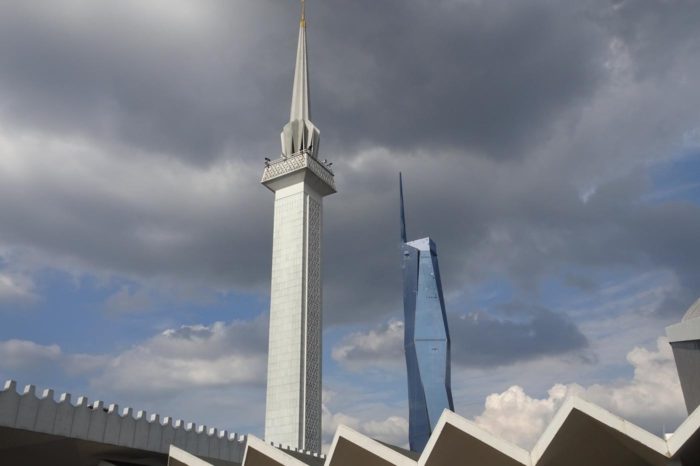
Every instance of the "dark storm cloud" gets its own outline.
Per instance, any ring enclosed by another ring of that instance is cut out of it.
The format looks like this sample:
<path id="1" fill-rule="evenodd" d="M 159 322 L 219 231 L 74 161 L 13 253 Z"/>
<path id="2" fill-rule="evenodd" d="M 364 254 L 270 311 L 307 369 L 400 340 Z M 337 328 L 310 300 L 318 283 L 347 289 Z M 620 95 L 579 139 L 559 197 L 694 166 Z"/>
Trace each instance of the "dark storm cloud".
<path id="1" fill-rule="evenodd" d="M 509 364 L 545 356 L 555 356 L 582 350 L 588 347 L 588 340 L 574 324 L 559 314 L 546 309 L 521 310 L 517 313 L 531 316 L 527 320 L 515 321 L 497 319 L 482 313 L 475 313 L 451 319 L 449 323 L 452 336 L 452 353 L 454 363 L 465 367 L 490 367 Z"/>
<path id="2" fill-rule="evenodd" d="M 309 20 L 313 118 L 322 131 L 322 155 L 336 162 L 339 192 L 325 201 L 325 323 L 380 321 L 400 309 L 396 177 L 399 168 L 406 173 L 409 233 L 414 239 L 429 234 L 437 240 L 446 292 L 458 291 L 498 272 L 532 294 L 540 278 L 564 264 L 595 267 L 623 265 L 663 268 L 674 273 L 688 296 L 699 279 L 694 271 L 699 234 L 697 205 L 640 204 L 638 197 L 652 187 L 646 174 L 632 171 L 655 156 L 666 155 L 689 129 L 699 126 L 697 89 L 686 81 L 699 70 L 697 56 L 691 53 L 699 37 L 686 20 L 695 13 L 691 2 L 464 2 L 361 1 L 309 2 Z M 89 2 L 64 0 L 49 8 L 34 2 L 2 2 L 0 14 L 0 127 L 18 161 L 31 161 L 24 171 L 0 166 L 0 245 L 69 259 L 68 263 L 127 276 L 183 280 L 237 290 L 265 290 L 269 284 L 272 207 L 271 194 L 258 185 L 262 157 L 279 153 L 278 132 L 288 115 L 297 19 L 295 2 L 262 1 Z M 61 150 L 74 165 L 52 166 L 52 152 Z M 85 148 L 56 148 L 56 141 L 79 141 Z M 593 193 L 584 201 L 582 187 Z M 32 146 L 33 139 L 50 141 Z"/>
<path id="3" fill-rule="evenodd" d="M 449 327 L 451 338 L 452 364 L 463 367 L 493 367 L 550 356 L 581 353 L 589 344 L 587 339 L 574 324 L 559 314 L 542 308 L 512 304 L 509 313 L 519 316 L 518 320 L 497 318 L 482 312 L 449 316 Z M 392 321 L 372 330 L 349 335 L 334 347 L 332 353 L 332 358 L 351 370 L 363 370 L 371 368 L 403 367 L 404 357 L 403 343 L 404 327 L 402 321 Z"/>
<path id="4" fill-rule="evenodd" d="M 4 101 L 3 116 L 11 132 L 27 128 L 59 137 L 86 137 L 121 158 L 162 154 L 201 164 L 228 154 L 256 160 L 277 150 L 277 128 L 283 124 L 288 107 L 295 31 L 295 9 L 278 2 L 205 2 L 198 5 L 199 15 L 182 26 L 167 9 L 150 15 L 128 3 L 111 2 L 95 5 L 67 1 L 50 9 L 26 2 L 5 2 L 0 15 L 0 84 Z M 546 121 L 546 115 L 593 87 L 595 70 L 583 70 L 597 45 L 587 47 L 588 26 L 567 33 L 564 41 L 553 40 L 570 11 L 559 12 L 543 3 L 527 8 L 438 4 L 368 3 L 320 4 L 311 16 L 311 41 L 314 102 L 328 149 L 348 151 L 349 141 L 403 147 L 466 145 L 483 149 L 513 146 L 524 131 Z M 189 212 L 163 212 L 90 193 L 66 192 L 67 186 L 50 186 L 22 195 L 23 204 L 15 201 L 22 186 L 4 185 L 8 225 L 2 233 L 6 241 L 30 246 L 41 243 L 49 251 L 82 259 L 90 265 L 150 276 L 160 274 L 216 276 L 216 280 L 246 286 L 266 283 L 270 244 L 270 208 L 252 176 L 251 183 L 237 188 L 253 193 L 254 204 L 237 206 L 235 214 L 203 218 Z M 151 227 L 180 235 L 176 251 L 164 244 L 157 248 L 134 232 Z M 366 220 L 365 215 L 384 216 L 383 212 L 360 209 L 350 221 L 356 227 Z M 384 276 L 390 258 L 365 267 L 365 272 Z M 552 82 L 538 79 L 536 69 L 526 57 L 534 55 Z M 370 255 L 377 257 L 377 244 L 365 243 Z M 515 122 L 523 111 L 528 114 L 522 123 Z M 581 50 L 571 62 L 571 50 Z M 23 205 L 32 205 L 30 217 Z M 187 2 L 174 2 L 173 10 Z M 572 73 L 566 80 L 558 73 Z"/>
<path id="5" fill-rule="evenodd" d="M 93 271 L 103 270 L 146 278 L 169 277 L 217 287 L 260 290 L 266 285 L 264 276 L 269 273 L 272 211 L 266 191 L 256 183 L 247 183 L 238 187 L 235 176 L 221 188 L 221 196 L 192 197 L 194 185 L 184 186 L 185 178 L 196 176 L 197 172 L 172 173 L 168 170 L 155 170 L 153 180 L 147 175 L 139 181 L 134 180 L 138 167 L 114 178 L 114 182 L 133 183 L 120 188 L 127 192 L 135 186 L 144 196 L 117 196 L 98 181 L 87 182 L 48 165 L 31 165 L 31 177 L 0 184 L 0 208 L 4 217 L 1 235 L 3 242 L 27 249 L 38 247 L 59 262 L 63 259 Z M 251 194 L 238 202 L 241 190 L 249 189 Z M 256 210 L 246 204 L 251 199 L 258 204 Z M 36 185 L 35 189 L 27 190 L 26 184 Z M 144 170 L 151 174 L 152 166 Z M 163 181 L 173 177 L 173 182 Z"/>
<path id="6" fill-rule="evenodd" d="M 685 58 L 688 53 L 696 53 L 700 44 L 700 38 L 697 33 L 697 26 L 700 21 L 700 9 L 696 0 L 683 0 L 668 2 L 653 0 L 621 0 L 611 2 L 613 9 L 602 8 L 595 12 L 609 30 L 623 39 L 629 44 L 638 64 L 637 71 L 640 75 L 660 76 L 672 68 L 677 60 Z"/>
<path id="7" fill-rule="evenodd" d="M 456 159 L 437 161 L 451 167 L 445 172 L 441 167 L 426 169 L 417 165 L 431 161 L 422 160 L 403 164 L 409 237 L 416 238 L 430 235 L 437 243 L 444 288 L 448 292 L 462 290 L 495 274 L 509 278 L 519 291 L 530 297 L 536 296 L 540 279 L 550 274 L 559 274 L 563 265 L 580 266 L 582 276 L 568 286 L 596 293 L 589 275 L 616 265 L 636 269 L 671 271 L 678 279 L 680 288 L 671 290 L 674 301 L 663 304 L 662 314 L 680 316 L 696 297 L 699 284 L 697 271 L 700 231 L 700 207 L 696 204 L 675 202 L 658 204 L 639 202 L 641 195 L 651 189 L 649 177 L 638 172 L 603 185 L 586 202 L 569 182 L 520 177 L 501 166 L 493 171 L 469 164 L 460 168 Z M 360 224 L 353 223 L 358 216 L 333 210 L 333 198 L 328 202 L 327 297 L 330 322 L 380 318 L 387 313 L 400 314 L 401 284 L 398 245 L 398 218 L 397 181 L 394 174 L 387 170 L 384 179 L 388 191 L 376 199 L 377 194 L 366 192 L 355 193 L 348 209 L 362 211 L 366 219 Z M 357 232 L 352 238 L 342 241 L 349 231 Z M 458 190 L 461 195 L 452 197 L 448 193 Z M 548 175 L 555 176 L 561 172 L 554 170 Z"/>
<path id="8" fill-rule="evenodd" d="M 639 250 L 648 251 L 649 258 L 656 266 L 675 271 L 680 282 L 680 289 L 669 292 L 657 310 L 658 316 L 680 316 L 700 295 L 700 270 L 697 265 L 700 264 L 700 250 L 699 246 L 700 230 L 700 210 L 696 205 L 680 203 L 673 205 L 656 206 L 634 212 L 628 220 L 628 231 L 638 232 L 632 238 L 620 239 L 620 243 L 631 241 Z"/>
<path id="9" fill-rule="evenodd" d="M 60 132 L 74 132 L 204 162 L 220 156 L 227 144 L 244 150 L 277 151 L 275 133 L 283 123 L 290 95 L 296 9 L 282 2 L 199 2 L 200 18 L 182 26 L 165 9 L 161 15 L 145 15 L 132 5 L 107 2 L 99 6 L 65 1 L 62 14 L 50 15 L 42 5 L 7 1 L 0 9 L 0 64 L 6 104 L 4 112 L 14 120 Z M 330 148 L 349 150 L 358 143 L 385 145 L 398 148 L 468 148 L 501 157 L 518 157 L 562 109 L 594 90 L 602 65 L 600 58 L 601 41 L 590 21 L 576 21 L 575 10 L 567 7 L 555 8 L 546 2 L 505 2 L 499 5 L 440 2 L 362 1 L 356 2 L 322 2 L 310 6 L 310 40 L 314 109 Z M 240 16 L 245 17 L 246 27 L 238 26 Z"/>
<path id="10" fill-rule="evenodd" d="M 606 47 L 595 25 L 579 13 L 578 7 L 560 3 L 555 6 L 550 2 L 462 2 L 448 1 L 418 2 L 361 0 L 342 5 L 332 2 L 319 2 L 317 31 L 310 35 L 322 45 L 311 49 L 317 61 L 317 109 L 334 143 L 342 141 L 344 148 L 359 142 L 384 145 L 401 150 L 421 148 L 438 151 L 448 148 L 486 153 L 489 157 L 518 158 L 530 147 L 542 139 L 543 132 L 563 110 L 593 92 L 602 74 L 601 50 Z"/>
<path id="11" fill-rule="evenodd" d="M 284 110 L 288 105 L 291 73 L 294 21 L 281 15 L 290 9 L 279 2 L 162 2 L 141 8 L 130 2 L 103 2 L 98 4 L 65 0 L 50 6 L 16 1 L 4 2 L 0 8 L 0 77 L 6 118 L 19 124 L 63 134 L 74 134 L 158 153 L 164 153 L 193 162 L 207 162 L 220 155 L 227 144 L 247 149 L 260 146 L 260 140 L 271 139 L 274 144 L 276 130 L 284 121 Z M 253 27 L 254 23 L 266 25 L 263 30 Z"/>

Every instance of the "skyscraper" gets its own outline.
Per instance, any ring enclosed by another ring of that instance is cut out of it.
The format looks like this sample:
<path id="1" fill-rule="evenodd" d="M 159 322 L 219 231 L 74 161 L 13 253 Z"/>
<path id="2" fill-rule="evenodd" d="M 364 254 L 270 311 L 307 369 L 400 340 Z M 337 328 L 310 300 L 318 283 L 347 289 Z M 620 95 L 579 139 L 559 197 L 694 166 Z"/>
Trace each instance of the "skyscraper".
<path id="1" fill-rule="evenodd" d="M 423 450 L 440 416 L 444 409 L 454 410 L 451 390 L 450 371 L 450 340 L 438 263 L 436 245 L 429 237 L 407 242 L 402 180 L 400 174 L 400 203 L 401 243 L 403 278 L 404 326 L 405 324 L 404 343 L 407 371 L 409 406 L 409 442 L 411 450 L 418 452 Z"/>
<path id="2" fill-rule="evenodd" d="M 310 120 L 308 72 L 306 40 L 306 22 L 302 1 L 302 7 L 290 119 L 281 134 L 282 156 L 274 161 L 267 160 L 261 183 L 275 193 L 271 285 L 267 388 L 265 427 L 265 439 L 303 449 L 320 452 L 321 444 L 321 363 L 322 301 L 321 258 L 322 228 L 322 198 L 335 192 L 334 175 L 327 164 L 318 160 L 319 131 Z"/>

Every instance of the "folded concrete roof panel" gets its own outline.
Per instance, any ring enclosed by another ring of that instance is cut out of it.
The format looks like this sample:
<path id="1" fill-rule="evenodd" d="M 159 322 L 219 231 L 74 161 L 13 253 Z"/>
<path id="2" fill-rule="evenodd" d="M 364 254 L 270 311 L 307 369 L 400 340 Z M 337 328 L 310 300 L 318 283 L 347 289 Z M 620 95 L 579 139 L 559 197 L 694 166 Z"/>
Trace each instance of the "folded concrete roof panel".
<path id="1" fill-rule="evenodd" d="M 416 466 L 416 462 L 408 456 L 395 449 L 389 447 L 377 441 L 363 435 L 345 426 L 340 426 L 337 430 L 324 466 Z"/>
<path id="2" fill-rule="evenodd" d="M 254 436 L 249 436 L 243 460 L 243 466 L 308 466 L 307 463 L 301 461 L 273 446 Z"/>
<path id="3" fill-rule="evenodd" d="M 170 445 L 169 451 L 168 466 L 213 466 L 212 464 L 192 454 L 173 445 Z"/>
<path id="4" fill-rule="evenodd" d="M 532 464 L 538 466 L 552 466 L 563 464 L 570 466 L 580 466 L 596 464 L 609 464 L 619 466 L 636 466 L 640 464 L 666 466 L 669 457 L 668 446 L 664 440 L 617 416 L 596 405 L 575 397 L 566 400 L 536 444 L 531 453 Z"/>
<path id="5" fill-rule="evenodd" d="M 471 422 L 446 409 L 441 416 L 431 437 L 419 460 L 419 466 L 449 466 L 454 465 L 456 460 L 463 461 L 468 464 L 477 464 L 481 466 L 531 466 L 530 454 L 523 449 L 490 433 Z"/>

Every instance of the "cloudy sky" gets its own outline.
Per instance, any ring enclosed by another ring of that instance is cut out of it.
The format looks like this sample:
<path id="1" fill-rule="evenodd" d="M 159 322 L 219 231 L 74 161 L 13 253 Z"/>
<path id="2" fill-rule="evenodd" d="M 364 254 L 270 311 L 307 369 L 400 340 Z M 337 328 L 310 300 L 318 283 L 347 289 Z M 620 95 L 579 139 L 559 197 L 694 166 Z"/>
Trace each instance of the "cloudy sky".
<path id="1" fill-rule="evenodd" d="M 308 0 L 308 14 L 313 120 L 322 132 L 321 156 L 333 161 L 339 193 L 325 200 L 324 299 L 324 430 L 326 443 L 340 422 L 391 443 L 406 444 L 407 416 L 398 238 L 397 172 L 404 172 L 409 237 L 430 236 L 437 242 L 452 339 L 455 411 L 521 445 L 530 446 L 567 394 L 579 394 L 657 433 L 673 431 L 685 413 L 665 331 L 700 294 L 700 110 L 700 2 L 696 0 L 432 0 Z M 9 0 L 0 3 L 0 376 L 170 416 L 243 433 L 262 435 L 273 197 L 259 182 L 265 157 L 276 157 L 290 102 L 299 5 L 293 0 L 55 0 L 50 3 Z"/>

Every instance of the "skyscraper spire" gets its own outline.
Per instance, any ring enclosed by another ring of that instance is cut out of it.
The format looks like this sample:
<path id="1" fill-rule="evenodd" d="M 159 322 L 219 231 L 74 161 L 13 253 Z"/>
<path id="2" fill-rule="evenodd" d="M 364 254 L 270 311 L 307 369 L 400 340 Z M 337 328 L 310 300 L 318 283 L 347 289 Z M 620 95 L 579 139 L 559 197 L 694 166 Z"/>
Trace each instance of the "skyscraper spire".
<path id="1" fill-rule="evenodd" d="M 400 198 L 400 224 L 401 242 L 406 244 L 407 240 L 406 225 L 405 216 L 404 199 L 403 192 L 402 175 L 400 171 L 399 176 Z"/>
<path id="2" fill-rule="evenodd" d="M 313 157 L 317 156 L 320 133 L 310 120 L 310 94 L 309 87 L 306 30 L 305 1 L 302 0 L 302 6 L 293 88 L 289 123 L 284 127 L 281 135 L 282 151 L 283 156 L 288 157 L 301 152 L 309 153 Z"/>

